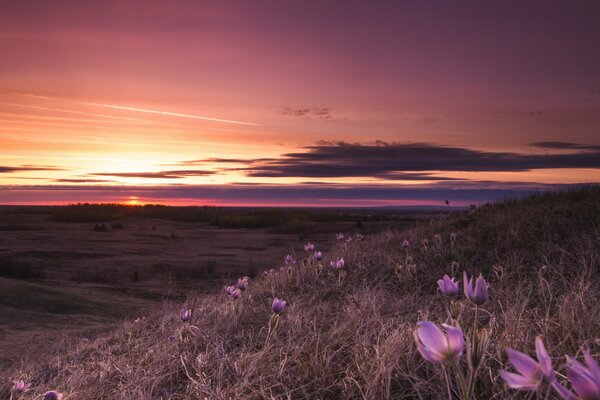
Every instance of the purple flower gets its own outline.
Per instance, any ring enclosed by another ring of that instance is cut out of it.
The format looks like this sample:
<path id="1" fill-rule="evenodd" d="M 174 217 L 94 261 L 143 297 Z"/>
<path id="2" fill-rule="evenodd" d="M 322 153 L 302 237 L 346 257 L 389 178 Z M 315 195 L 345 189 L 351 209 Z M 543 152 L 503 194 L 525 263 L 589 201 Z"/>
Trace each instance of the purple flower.
<path id="1" fill-rule="evenodd" d="M 262 277 L 266 277 L 276 272 L 275 271 L 272 267 L 271 269 L 263 271 L 262 275 L 264 276 Z"/>
<path id="2" fill-rule="evenodd" d="M 292 255 L 289 254 L 284 257 L 284 263 L 287 265 L 292 264 L 294 261 L 294 259 Z"/>
<path id="3" fill-rule="evenodd" d="M 15 380 L 17 381 L 13 381 L 13 387 L 11 388 L 11 392 L 13 397 L 16 397 L 27 392 L 29 390 L 30 384 L 26 384 L 23 380 Z"/>
<path id="4" fill-rule="evenodd" d="M 345 237 L 343 233 L 339 233 L 337 234 L 336 235 L 336 240 L 340 242 L 344 240 Z"/>
<path id="5" fill-rule="evenodd" d="M 226 291 L 227 295 L 231 295 L 231 293 L 237 288 L 234 286 L 225 286 L 225 293 Z"/>
<path id="6" fill-rule="evenodd" d="M 335 260 L 330 262 L 330 267 L 334 269 L 338 270 L 344 267 L 345 262 L 343 257 L 339 258 L 338 258 Z"/>
<path id="7" fill-rule="evenodd" d="M 409 240 L 405 239 L 402 243 L 402 247 L 404 248 L 408 248 L 410 247 L 410 243 Z"/>
<path id="8" fill-rule="evenodd" d="M 320 251 L 316 251 L 314 255 L 315 259 L 319 261 L 322 259 L 322 252 Z"/>
<path id="9" fill-rule="evenodd" d="M 502 369 L 500 376 L 504 379 L 511 388 L 526 391 L 533 391 L 537 390 L 542 382 L 552 383 L 554 379 L 554 373 L 551 358 L 544 345 L 542 339 L 538 336 L 535 341 L 537 358 L 537 361 L 523 353 L 517 351 L 510 348 L 506 349 L 509 360 L 518 373 L 512 373 Z"/>
<path id="10" fill-rule="evenodd" d="M 418 350 L 425 359 L 435 363 L 458 362 L 463 352 L 464 346 L 464 337 L 461 328 L 449 325 L 443 324 L 443 326 L 446 330 L 446 334 L 436 325 L 428 321 L 419 321 L 415 333 L 415 339 L 417 344 Z"/>
<path id="11" fill-rule="evenodd" d="M 237 282 L 236 287 L 242 291 L 247 289 L 249 282 L 249 278 L 247 277 L 242 277 L 244 278 L 239 278 Z"/>
<path id="12" fill-rule="evenodd" d="M 453 296 L 457 294 L 459 290 L 458 285 L 454 278 L 450 278 L 447 274 L 445 274 L 442 279 L 438 280 L 438 284 L 440 292 L 444 295 L 447 296 Z"/>
<path id="13" fill-rule="evenodd" d="M 314 244 L 313 244 L 309 242 L 310 243 L 305 244 L 304 247 L 305 251 L 310 252 L 314 251 L 315 247 Z"/>
<path id="14" fill-rule="evenodd" d="M 470 301 L 476 305 L 480 306 L 487 303 L 488 299 L 487 284 L 485 280 L 480 273 L 474 284 L 473 280 L 474 276 L 469 280 L 465 271 L 463 274 L 463 280 L 464 292 L 466 296 Z"/>
<path id="15" fill-rule="evenodd" d="M 181 309 L 179 313 L 179 318 L 182 322 L 186 322 L 190 321 L 191 317 L 191 310 L 189 309 Z"/>
<path id="16" fill-rule="evenodd" d="M 235 286 L 227 286 L 226 288 L 225 286 L 225 290 L 227 294 L 227 295 L 234 299 L 236 299 L 240 297 L 241 293 L 240 289 Z"/>
<path id="17" fill-rule="evenodd" d="M 364 238 L 364 236 L 362 234 L 358 233 L 356 235 L 356 240 L 359 241 L 363 240 Z"/>
<path id="18" fill-rule="evenodd" d="M 272 303 L 272 311 L 276 314 L 283 312 L 287 304 L 287 302 L 283 300 L 276 298 L 275 297 Z"/>
<path id="19" fill-rule="evenodd" d="M 563 399 L 569 400 L 573 399 L 592 400 L 600 399 L 600 367 L 597 362 L 592 356 L 587 350 L 584 354 L 585 365 L 570 357 L 567 357 L 567 375 L 577 396 L 556 382 L 553 386 Z"/>
<path id="20" fill-rule="evenodd" d="M 43 396 L 42 400 L 62 400 L 63 396 L 62 393 L 61 393 L 57 391 L 47 391 Z"/>
<path id="21" fill-rule="evenodd" d="M 353 239 L 351 238 L 353 237 L 348 236 L 345 241 L 347 242 L 345 243 L 351 243 Z"/>

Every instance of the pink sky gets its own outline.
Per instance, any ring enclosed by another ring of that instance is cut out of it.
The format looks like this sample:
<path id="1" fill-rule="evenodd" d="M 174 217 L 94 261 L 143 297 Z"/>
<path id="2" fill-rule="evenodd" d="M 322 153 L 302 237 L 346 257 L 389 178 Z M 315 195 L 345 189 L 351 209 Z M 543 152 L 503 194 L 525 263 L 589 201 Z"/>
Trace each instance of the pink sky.
<path id="1" fill-rule="evenodd" d="M 97 201 L 124 201 L 139 188 L 181 186 L 214 188 L 240 185 L 327 188 L 320 199 L 307 198 L 305 202 L 367 205 L 433 202 L 425 193 L 443 183 L 446 191 L 467 183 L 483 190 L 501 183 L 503 189 L 598 182 L 600 177 L 600 72 L 598 3 L 553 4 L 530 2 L 413 2 L 241 2 L 36 1 L 2 2 L 0 13 L 0 204 L 73 202 L 98 196 Z M 392 197 L 371 201 L 363 198 L 335 197 L 338 185 L 373 189 L 408 188 L 424 191 L 421 200 Z M 196 204 L 205 200 L 219 203 L 280 204 L 265 196 L 251 199 L 222 197 L 206 199 L 193 190 L 195 197 L 161 197 L 163 202 Z M 122 196 L 92 191 L 95 186 L 122 188 Z M 281 206 L 294 201 L 281 198 Z"/>

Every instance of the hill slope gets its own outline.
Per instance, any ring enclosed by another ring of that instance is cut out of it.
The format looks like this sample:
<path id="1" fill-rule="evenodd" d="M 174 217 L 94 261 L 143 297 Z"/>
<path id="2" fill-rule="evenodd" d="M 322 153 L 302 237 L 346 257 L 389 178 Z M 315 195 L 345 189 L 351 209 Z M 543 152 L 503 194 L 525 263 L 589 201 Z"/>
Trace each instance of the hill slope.
<path id="1" fill-rule="evenodd" d="M 326 252 L 321 274 L 316 266 L 297 264 L 251 282 L 249 288 L 235 301 L 222 294 L 196 300 L 193 293 L 184 308 L 194 308 L 191 323 L 180 323 L 177 314 L 182 305 L 166 305 L 139 322 L 126 322 L 112 334 L 92 342 L 84 342 L 58 355 L 52 363 L 30 370 L 24 365 L 12 378 L 21 377 L 32 384 L 31 397 L 55 388 L 75 399 L 176 399 L 345 398 L 368 399 L 445 397 L 446 387 L 437 367 L 419 355 L 413 335 L 418 320 L 445 322 L 447 301 L 437 291 L 437 280 L 445 273 L 460 279 L 463 270 L 470 274 L 482 273 L 489 284 L 490 301 L 479 310 L 480 324 L 491 333 L 488 356 L 478 375 L 476 390 L 478 398 L 519 398 L 520 394 L 508 388 L 498 374 L 499 369 L 510 368 L 504 350 L 508 346 L 532 355 L 535 335 L 542 336 L 559 370 L 565 354 L 576 355 L 583 348 L 589 348 L 598 360 L 600 352 L 600 188 L 590 188 L 569 192 L 534 196 L 522 201 L 506 201 L 456 214 L 409 231 L 381 233 Z M 464 328 L 472 324 L 475 312 L 462 295 L 455 305 L 463 310 L 459 321 Z M 290 303 L 280 317 L 273 317 L 270 306 L 273 297 L 285 298 Z M 341 274 L 329 268 L 329 261 L 343 255 L 346 264 Z M 401 245 L 404 238 L 412 243 L 407 250 Z M 0 394 L 8 393 L 9 386 L 4 382 Z"/>

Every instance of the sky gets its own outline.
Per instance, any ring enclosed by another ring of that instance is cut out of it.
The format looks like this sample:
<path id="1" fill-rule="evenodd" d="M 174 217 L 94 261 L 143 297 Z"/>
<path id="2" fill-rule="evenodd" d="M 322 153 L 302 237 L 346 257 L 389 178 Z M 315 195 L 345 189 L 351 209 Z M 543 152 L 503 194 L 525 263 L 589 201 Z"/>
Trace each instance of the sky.
<path id="1" fill-rule="evenodd" d="M 159 203 L 176 205 L 337 206 L 439 205 L 448 200 L 454 205 L 466 205 L 600 181 L 600 3 L 589 1 L 342 1 L 81 1 L 5 0 L 0 3 L 0 204 L 64 204 L 87 202 Z"/>

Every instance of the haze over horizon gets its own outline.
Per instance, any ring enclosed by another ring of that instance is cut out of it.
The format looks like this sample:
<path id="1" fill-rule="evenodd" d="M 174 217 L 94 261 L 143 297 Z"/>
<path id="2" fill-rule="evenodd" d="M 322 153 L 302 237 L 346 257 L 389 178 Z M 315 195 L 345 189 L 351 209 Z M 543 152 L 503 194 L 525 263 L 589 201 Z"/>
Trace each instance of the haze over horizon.
<path id="1" fill-rule="evenodd" d="M 600 3 L 589 1 L 566 3 L 532 2 L 334 2 L 255 2 L 26 1 L 0 2 L 0 204 L 64 204 L 78 202 L 109 202 L 186 204 L 313 206 L 437 205 L 447 199 L 454 205 L 465 205 L 542 190 L 600 182 Z"/>

